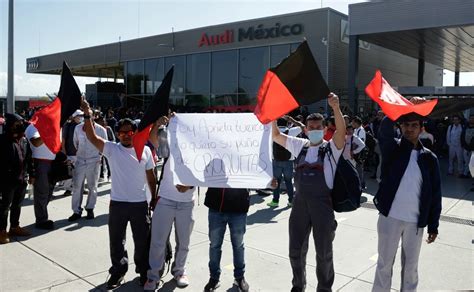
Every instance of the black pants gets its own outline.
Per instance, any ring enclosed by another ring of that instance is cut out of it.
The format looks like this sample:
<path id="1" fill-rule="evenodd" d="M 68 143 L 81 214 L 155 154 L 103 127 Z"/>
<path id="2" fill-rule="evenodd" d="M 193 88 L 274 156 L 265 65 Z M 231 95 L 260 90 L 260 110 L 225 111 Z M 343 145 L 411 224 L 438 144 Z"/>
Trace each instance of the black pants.
<path id="1" fill-rule="evenodd" d="M 115 275 L 124 275 L 128 269 L 128 254 L 125 248 L 126 232 L 128 222 L 130 221 L 135 249 L 134 254 L 134 260 L 136 267 L 135 272 L 142 274 L 146 274 L 149 268 L 148 255 L 149 257 L 149 243 L 148 238 L 150 230 L 150 219 L 148 213 L 148 205 L 146 201 L 137 203 L 127 202 L 111 201 L 109 209 L 109 219 L 108 223 L 109 229 L 110 251 L 112 266 L 109 270 L 110 274 Z"/>
<path id="2" fill-rule="evenodd" d="M 0 191 L 1 191 L 0 210 L 0 230 L 6 230 L 7 228 L 8 214 L 10 210 L 10 228 L 19 226 L 19 221 L 21 210 L 21 206 L 25 196 L 26 188 L 26 183 L 18 182 L 17 184 L 11 185 L 2 185 Z"/>

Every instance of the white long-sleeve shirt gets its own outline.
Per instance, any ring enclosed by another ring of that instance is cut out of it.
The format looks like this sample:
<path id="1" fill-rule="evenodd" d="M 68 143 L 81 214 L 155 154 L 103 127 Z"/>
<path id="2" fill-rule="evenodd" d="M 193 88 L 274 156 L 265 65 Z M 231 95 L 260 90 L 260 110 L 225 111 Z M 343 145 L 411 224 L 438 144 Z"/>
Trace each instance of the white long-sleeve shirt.
<path id="1" fill-rule="evenodd" d="M 461 139 L 462 127 L 460 124 L 456 126 L 454 124 L 449 126 L 447 132 L 447 136 L 446 138 L 448 146 L 461 146 Z"/>
<path id="2" fill-rule="evenodd" d="M 83 128 L 85 123 L 81 123 L 76 126 L 74 130 L 74 134 L 73 139 L 74 145 L 77 150 L 76 155 L 77 159 L 92 160 L 100 160 L 100 153 L 96 147 L 89 141 Z M 108 140 L 107 133 L 106 129 L 94 122 L 94 126 L 96 135 L 102 138 L 106 141 Z"/>

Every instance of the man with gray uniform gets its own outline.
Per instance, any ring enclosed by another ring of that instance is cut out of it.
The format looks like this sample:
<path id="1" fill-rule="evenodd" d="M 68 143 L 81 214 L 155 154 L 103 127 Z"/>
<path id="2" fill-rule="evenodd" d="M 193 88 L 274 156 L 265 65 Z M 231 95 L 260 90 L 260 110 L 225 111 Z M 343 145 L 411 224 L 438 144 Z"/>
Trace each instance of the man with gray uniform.
<path id="1" fill-rule="evenodd" d="M 101 154 L 97 148 L 88 140 L 84 127 L 84 122 L 75 127 L 73 139 L 75 148 L 77 149 L 73 180 L 72 206 L 73 214 L 68 219 L 69 222 L 75 221 L 81 218 L 82 208 L 83 188 L 84 182 L 87 178 L 87 186 L 89 191 L 87 203 L 85 207 L 87 214 L 87 219 L 93 219 L 94 215 L 93 210 L 95 206 L 97 198 L 97 187 L 98 183 L 101 157 Z M 106 129 L 94 122 L 92 122 L 97 136 L 107 141 L 107 134 Z"/>
<path id="2" fill-rule="evenodd" d="M 316 252 L 316 273 L 318 281 L 317 291 L 330 291 L 334 281 L 334 275 L 332 243 L 337 225 L 332 207 L 331 196 L 331 190 L 333 186 L 336 166 L 344 148 L 346 129 L 345 122 L 339 106 L 339 98 L 331 92 L 329 96 L 328 103 L 334 111 L 336 130 L 332 139 L 328 142 L 323 139 L 325 129 L 324 124 L 324 117 L 320 114 L 312 114 L 307 117 L 305 131 L 309 140 L 285 135 L 280 133 L 275 120 L 272 126 L 273 141 L 284 147 L 296 157 L 296 165 L 295 182 L 296 192 L 289 221 L 289 256 L 293 273 L 292 292 L 304 291 L 306 286 L 306 258 L 309 237 L 312 228 Z M 329 149 L 330 153 L 324 154 L 322 149 Z"/>

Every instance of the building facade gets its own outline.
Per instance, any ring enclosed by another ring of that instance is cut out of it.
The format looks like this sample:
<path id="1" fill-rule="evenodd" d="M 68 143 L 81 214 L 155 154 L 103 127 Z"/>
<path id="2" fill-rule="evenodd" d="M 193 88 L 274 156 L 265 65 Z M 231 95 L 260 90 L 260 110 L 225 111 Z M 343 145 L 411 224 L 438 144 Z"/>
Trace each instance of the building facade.
<path id="1" fill-rule="evenodd" d="M 306 39 L 325 79 L 333 92 L 339 94 L 347 111 L 350 111 L 347 102 L 347 73 L 349 33 L 347 16 L 329 8 L 320 9 L 206 27 L 143 38 L 27 59 L 27 72 L 58 74 L 63 60 L 67 61 L 76 76 L 108 77 L 123 78 L 125 87 L 127 106 L 146 107 L 167 71 L 173 66 L 175 71 L 171 91 L 171 103 L 179 107 L 186 107 L 192 110 L 204 110 L 215 108 L 224 108 L 234 111 L 251 109 L 256 103 L 257 92 L 266 70 L 276 65 L 297 48 L 302 41 Z M 376 105 L 365 96 L 363 90 L 378 69 L 382 70 L 385 78 L 394 86 L 411 86 L 417 83 L 417 60 L 393 51 L 365 42 L 360 42 L 358 86 L 359 90 L 359 112 L 375 109 Z M 425 85 L 442 86 L 442 69 L 428 63 L 425 67 Z M 99 103 L 102 107 L 117 106 L 117 100 L 102 99 Z M 310 111 L 317 111 L 321 106 L 327 108 L 325 101 L 310 105 Z"/>

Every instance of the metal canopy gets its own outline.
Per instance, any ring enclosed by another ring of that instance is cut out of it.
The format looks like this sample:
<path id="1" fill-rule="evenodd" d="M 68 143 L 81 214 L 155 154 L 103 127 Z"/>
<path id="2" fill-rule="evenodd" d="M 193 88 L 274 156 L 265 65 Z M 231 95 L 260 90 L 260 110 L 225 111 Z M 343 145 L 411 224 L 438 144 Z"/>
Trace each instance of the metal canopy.
<path id="1" fill-rule="evenodd" d="M 387 1 L 352 4 L 349 8 L 350 35 L 359 35 L 360 39 L 398 52 L 452 71 L 465 72 L 474 72 L 474 0 L 412 0 L 410 1 Z"/>

